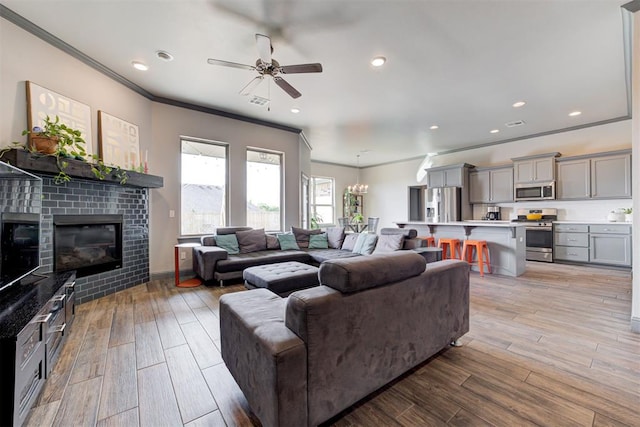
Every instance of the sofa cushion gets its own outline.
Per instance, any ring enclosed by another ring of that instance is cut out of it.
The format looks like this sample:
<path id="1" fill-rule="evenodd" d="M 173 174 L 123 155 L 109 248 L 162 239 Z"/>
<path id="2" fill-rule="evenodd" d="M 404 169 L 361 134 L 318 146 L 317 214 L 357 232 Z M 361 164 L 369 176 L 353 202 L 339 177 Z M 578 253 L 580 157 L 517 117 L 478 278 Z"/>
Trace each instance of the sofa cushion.
<path id="1" fill-rule="evenodd" d="M 280 249 L 280 245 L 277 236 L 272 235 L 268 234 L 270 235 L 266 235 L 266 239 L 267 249 Z"/>
<path id="2" fill-rule="evenodd" d="M 282 234 L 278 234 L 277 238 L 279 242 L 281 250 L 296 250 L 300 249 L 297 243 L 293 234 L 284 233 Z"/>
<path id="3" fill-rule="evenodd" d="M 254 252 L 267 249 L 266 237 L 264 229 L 254 229 L 250 230 L 244 231 L 239 231 L 234 235 L 236 235 L 240 251 L 240 253 L 247 253 Z"/>
<path id="4" fill-rule="evenodd" d="M 309 243 L 309 236 L 315 234 L 319 234 L 323 231 L 319 229 L 314 229 L 312 230 L 300 228 L 292 226 L 291 229 L 297 243 L 300 248 L 307 248 Z"/>
<path id="5" fill-rule="evenodd" d="M 364 255 L 370 255 L 373 251 L 376 245 L 377 239 L 377 235 L 368 233 L 362 233 L 359 235 L 353 250 L 354 253 L 358 253 Z"/>
<path id="6" fill-rule="evenodd" d="M 328 240 L 328 244 L 329 248 L 336 249 L 341 249 L 343 242 L 345 238 L 345 227 L 330 227 L 326 229 L 326 231 Z"/>
<path id="7" fill-rule="evenodd" d="M 309 254 L 299 250 L 282 250 L 280 251 L 268 250 L 249 253 L 231 255 L 226 259 L 217 261 L 216 266 L 216 273 L 240 272 L 249 267 L 268 264 L 290 261 L 296 261 L 304 263 L 308 263 L 312 260 Z"/>
<path id="8" fill-rule="evenodd" d="M 357 240 L 360 234 L 356 233 L 349 233 L 351 234 L 346 234 L 341 248 L 342 250 L 353 251 L 354 248 Z"/>
<path id="9" fill-rule="evenodd" d="M 234 234 L 238 232 L 239 231 L 243 231 L 252 230 L 252 227 L 242 226 L 233 226 L 229 227 L 220 227 L 216 229 L 216 235 L 223 235 Z"/>
<path id="10" fill-rule="evenodd" d="M 351 251 L 342 250 L 338 249 L 307 249 L 306 253 L 310 255 L 313 261 L 313 263 L 318 265 L 328 260 L 335 259 L 347 258 L 358 257 L 362 255 Z"/>
<path id="11" fill-rule="evenodd" d="M 404 236 L 406 237 L 404 238 L 411 239 L 417 237 L 417 231 L 416 229 L 406 228 L 393 228 L 389 227 L 391 228 L 383 228 L 379 231 L 381 235 L 400 234 Z"/>
<path id="12" fill-rule="evenodd" d="M 237 239 L 235 234 L 228 234 L 226 235 L 222 235 L 216 236 L 216 245 L 221 248 L 225 249 L 229 254 L 239 254 L 239 247 Z"/>
<path id="13" fill-rule="evenodd" d="M 388 284 L 416 276 L 425 271 L 426 265 L 425 259 L 417 253 L 405 251 L 382 254 L 377 254 L 367 257 L 356 257 L 343 259 L 331 260 L 322 263 L 319 270 L 319 277 L 320 283 L 345 293 L 353 292 Z"/>
<path id="14" fill-rule="evenodd" d="M 327 235 L 326 233 L 323 233 L 319 234 L 309 235 L 309 243 L 308 248 L 311 249 L 329 249 Z"/>
<path id="15" fill-rule="evenodd" d="M 378 253 L 391 252 L 402 249 L 403 245 L 405 239 L 403 235 L 399 234 L 391 234 L 387 235 L 379 235 L 377 243 L 374 252 L 374 254 Z"/>

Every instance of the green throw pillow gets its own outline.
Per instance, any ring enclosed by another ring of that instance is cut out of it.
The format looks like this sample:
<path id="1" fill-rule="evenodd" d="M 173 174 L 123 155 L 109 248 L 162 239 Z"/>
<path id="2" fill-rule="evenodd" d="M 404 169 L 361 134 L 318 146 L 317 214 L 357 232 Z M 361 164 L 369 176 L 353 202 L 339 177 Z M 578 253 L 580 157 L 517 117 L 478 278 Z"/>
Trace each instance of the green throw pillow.
<path id="1" fill-rule="evenodd" d="M 228 234 L 226 235 L 216 235 L 215 238 L 217 246 L 222 248 L 226 250 L 230 254 L 239 254 L 239 245 L 235 234 Z"/>
<path id="2" fill-rule="evenodd" d="M 278 236 L 277 234 L 278 242 L 279 240 L 281 250 L 298 250 L 299 248 L 298 244 L 296 242 L 295 236 L 292 234 L 279 234 Z"/>
<path id="3" fill-rule="evenodd" d="M 310 235 L 309 238 L 309 244 L 308 248 L 311 249 L 327 249 L 329 248 L 328 244 L 328 240 L 327 233 L 322 233 L 320 234 Z"/>

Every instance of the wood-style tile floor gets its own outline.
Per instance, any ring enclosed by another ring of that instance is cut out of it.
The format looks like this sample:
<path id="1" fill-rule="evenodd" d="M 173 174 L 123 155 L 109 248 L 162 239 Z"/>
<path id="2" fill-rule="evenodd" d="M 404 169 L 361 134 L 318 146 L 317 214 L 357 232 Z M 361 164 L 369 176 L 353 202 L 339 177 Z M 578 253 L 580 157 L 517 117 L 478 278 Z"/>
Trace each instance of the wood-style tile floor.
<path id="1" fill-rule="evenodd" d="M 624 271 L 529 262 L 526 274 L 518 278 L 471 274 L 471 330 L 463 339 L 464 346 L 446 350 L 329 422 L 337 426 L 439 426 L 444 425 L 495 426 L 640 426 L 640 335 L 630 333 L 631 273 Z M 222 294 L 244 289 L 240 284 L 219 288 L 175 288 L 171 281 L 154 281 L 78 306 L 74 326 L 57 363 L 26 423 L 31 426 L 254 426 L 259 424 L 223 363 L 219 351 L 218 299 Z"/>

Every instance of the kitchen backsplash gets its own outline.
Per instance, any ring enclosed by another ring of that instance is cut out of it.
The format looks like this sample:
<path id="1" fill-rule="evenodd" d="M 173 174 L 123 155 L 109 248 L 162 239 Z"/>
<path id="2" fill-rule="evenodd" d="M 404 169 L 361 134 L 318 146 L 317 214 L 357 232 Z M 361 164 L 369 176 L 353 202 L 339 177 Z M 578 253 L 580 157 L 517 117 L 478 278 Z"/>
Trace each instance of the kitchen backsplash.
<path id="1" fill-rule="evenodd" d="M 558 220 L 573 221 L 606 221 L 608 213 L 619 208 L 631 208 L 632 204 L 632 199 L 618 199 L 616 200 L 600 200 L 578 201 L 544 201 L 509 203 L 500 203 L 496 205 L 501 207 L 502 220 L 510 220 L 515 218 L 517 209 L 524 208 L 528 209 L 545 208 L 556 208 L 558 212 Z M 484 219 L 488 205 L 476 204 L 473 208 L 474 219 Z"/>

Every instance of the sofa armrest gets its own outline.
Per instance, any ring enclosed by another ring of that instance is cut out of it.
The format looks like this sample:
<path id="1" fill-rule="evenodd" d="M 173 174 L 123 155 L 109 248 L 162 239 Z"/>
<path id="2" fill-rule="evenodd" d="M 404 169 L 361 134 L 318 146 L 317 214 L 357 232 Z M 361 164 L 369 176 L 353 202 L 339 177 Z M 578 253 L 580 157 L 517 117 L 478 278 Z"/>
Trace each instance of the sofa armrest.
<path id="1" fill-rule="evenodd" d="M 220 317 L 221 351 L 223 359 L 229 370 L 243 392 L 252 410 L 258 417 L 264 426 L 307 426 L 307 351 L 304 342 L 284 325 L 284 306 L 287 300 L 279 297 L 266 289 L 258 289 L 225 295 L 220 298 Z"/>
<path id="2" fill-rule="evenodd" d="M 228 257 L 228 252 L 220 247 L 214 246 L 201 246 L 193 248 L 193 270 L 204 281 L 212 280 L 214 278 L 214 274 L 217 261 L 227 259 Z"/>
<path id="3" fill-rule="evenodd" d="M 403 249 L 405 250 L 409 250 L 419 248 L 425 246 L 426 246 L 426 242 L 424 239 L 418 238 L 412 238 L 408 239 L 404 239 L 403 245 Z"/>

